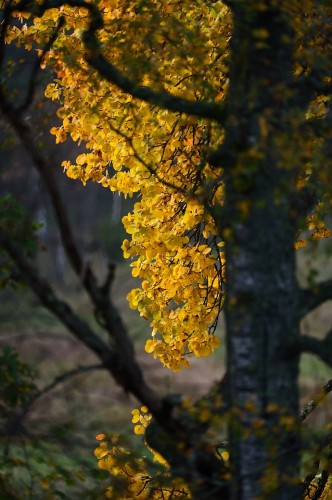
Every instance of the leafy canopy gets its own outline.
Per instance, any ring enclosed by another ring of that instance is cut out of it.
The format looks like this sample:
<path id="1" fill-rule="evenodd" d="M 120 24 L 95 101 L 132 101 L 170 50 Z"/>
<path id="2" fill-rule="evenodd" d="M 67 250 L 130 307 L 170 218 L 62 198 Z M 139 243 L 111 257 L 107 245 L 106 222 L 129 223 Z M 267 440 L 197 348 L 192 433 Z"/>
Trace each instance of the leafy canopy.
<path id="1" fill-rule="evenodd" d="M 223 203 L 222 170 L 213 166 L 209 159 L 212 148 L 223 141 L 223 128 L 217 120 L 218 110 L 227 93 L 229 61 L 229 43 L 232 27 L 231 11 L 220 2 L 166 0 L 160 1 L 99 1 L 90 3 L 98 9 L 91 12 L 83 6 L 75 8 L 62 1 L 59 8 L 51 8 L 20 28 L 12 27 L 8 35 L 8 42 L 17 37 L 28 48 L 45 46 L 55 37 L 51 50 L 46 54 L 42 53 L 41 65 L 50 64 L 57 78 L 46 88 L 46 96 L 61 103 L 58 112 L 62 125 L 51 129 L 57 143 L 65 141 L 68 135 L 75 141 L 86 143 L 87 152 L 78 155 L 75 165 L 66 160 L 61 164 L 69 177 L 85 182 L 92 180 L 127 196 L 140 195 L 132 213 L 122 219 L 130 238 L 123 242 L 124 257 L 132 259 L 132 275 L 142 279 L 142 285 L 128 294 L 129 305 L 150 321 L 152 336 L 145 349 L 175 371 L 189 365 L 188 355 L 207 356 L 220 344 L 214 332 L 223 299 L 224 265 L 223 243 L 212 216 Z M 137 99 L 101 78 L 89 62 L 89 49 L 92 55 L 96 49 L 123 75 L 121 83 L 135 82 L 132 94 L 137 88 L 144 95 L 145 87 L 159 95 L 185 96 L 186 102 L 214 102 L 216 112 L 212 120 L 170 111 L 167 99 L 160 98 L 158 107 Z M 299 42 L 293 72 L 300 77 L 310 70 L 313 44 L 323 62 L 326 50 L 310 31 L 315 20 L 314 4 L 307 0 L 307 25 L 300 22 L 304 7 L 292 0 L 285 8 L 293 18 L 298 32 Z M 298 185 L 301 190 L 321 166 L 320 149 L 321 145 L 313 133 L 308 132 L 307 149 L 301 153 L 302 168 L 298 176 Z M 323 199 L 307 220 L 315 238 L 328 236 L 323 219 L 329 200 Z M 326 114 L 326 98 L 318 95 L 308 111 L 308 119 Z M 88 44 L 86 35 L 91 29 L 94 12 L 98 12 L 100 28 L 97 32 L 98 38 Z M 255 35 L 256 44 L 264 45 L 268 33 L 260 29 Z M 315 148 L 317 165 L 305 163 L 305 158 Z M 261 117 L 259 124 L 263 137 L 267 127 L 266 117 Z M 254 164 L 261 152 L 253 147 L 250 156 Z M 283 143 L 284 156 L 295 153 Z M 328 173 L 320 174 L 320 182 L 327 182 Z M 243 202 L 240 211 L 245 217 L 247 208 Z M 296 246 L 305 246 L 305 240 L 299 239 Z M 309 41 L 306 47 L 301 41 L 307 37 Z"/>
<path id="2" fill-rule="evenodd" d="M 220 172 L 208 165 L 207 158 L 211 145 L 220 139 L 220 127 L 208 121 L 154 107 L 118 91 L 116 87 L 102 80 L 86 62 L 81 37 L 89 22 L 88 10 L 63 6 L 48 11 L 40 18 L 35 18 L 30 26 L 25 25 L 18 36 L 31 48 L 36 40 L 39 45 L 47 43 L 59 18 L 63 15 L 63 23 L 52 49 L 45 57 L 56 73 L 56 79 L 46 88 L 46 96 L 61 103 L 58 115 L 62 120 L 62 125 L 51 129 L 57 143 L 64 141 L 69 134 L 74 141 L 86 142 L 87 152 L 79 155 L 74 165 L 67 161 L 62 164 L 68 176 L 85 182 L 93 180 L 112 190 L 131 196 L 139 191 L 141 199 L 135 204 L 134 211 L 122 220 L 131 239 L 123 242 L 124 257 L 132 259 L 132 275 L 142 279 L 142 286 L 131 291 L 128 297 L 130 306 L 151 322 L 152 336 L 145 349 L 175 371 L 189 364 L 187 355 L 206 356 L 219 346 L 219 339 L 213 334 L 223 299 L 223 252 L 213 219 L 199 199 L 209 191 L 209 204 L 220 204 L 223 189 L 217 180 Z M 222 100 L 226 89 L 227 47 L 231 25 L 227 8 L 200 2 L 191 5 L 185 2 L 99 2 L 104 24 L 98 35 L 108 59 L 140 85 L 148 85 L 157 90 L 166 90 L 194 99 Z M 19 33 L 13 27 L 13 37 Z"/>

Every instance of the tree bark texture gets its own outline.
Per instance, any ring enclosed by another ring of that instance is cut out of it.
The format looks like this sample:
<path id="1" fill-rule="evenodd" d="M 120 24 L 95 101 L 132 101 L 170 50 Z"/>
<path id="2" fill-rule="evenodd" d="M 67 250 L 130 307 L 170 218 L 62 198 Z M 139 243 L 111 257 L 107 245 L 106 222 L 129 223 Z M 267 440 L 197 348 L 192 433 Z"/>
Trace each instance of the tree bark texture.
<path id="1" fill-rule="evenodd" d="M 292 81 L 293 33 L 287 16 L 276 3 L 266 2 L 266 8 L 260 10 L 250 2 L 234 2 L 233 13 L 234 21 L 229 93 L 226 104 L 227 110 L 225 141 L 220 150 L 220 166 L 225 158 L 225 202 L 220 218 L 221 235 L 226 242 L 226 313 L 228 368 L 230 383 L 230 447 L 233 478 L 231 500 L 267 499 L 290 500 L 300 498 L 299 473 L 300 434 L 298 424 L 298 354 L 290 352 L 289 346 L 296 342 L 299 334 L 298 289 L 295 273 L 294 243 L 297 218 L 292 206 L 296 190 L 297 165 L 285 160 L 286 151 L 289 156 L 290 123 L 299 112 L 291 88 Z"/>

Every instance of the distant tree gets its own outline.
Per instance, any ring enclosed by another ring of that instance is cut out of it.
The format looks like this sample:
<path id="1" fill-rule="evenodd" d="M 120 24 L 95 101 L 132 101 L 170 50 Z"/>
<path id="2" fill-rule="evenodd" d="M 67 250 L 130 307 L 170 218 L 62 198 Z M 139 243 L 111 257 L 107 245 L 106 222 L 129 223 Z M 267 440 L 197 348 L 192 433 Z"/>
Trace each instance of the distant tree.
<path id="1" fill-rule="evenodd" d="M 77 156 L 76 163 L 62 162 L 68 176 L 86 182 L 90 179 L 130 196 L 139 192 L 142 198 L 123 221 L 131 239 L 123 242 L 124 257 L 134 258 L 132 274 L 142 279 L 142 285 L 129 294 L 129 304 L 150 322 L 153 331 L 145 349 L 174 371 L 188 365 L 190 356 L 208 356 L 220 344 L 214 332 L 220 310 L 224 308 L 226 321 L 227 375 L 217 388 L 190 411 L 176 398 L 161 399 L 146 383 L 133 355 L 133 349 L 108 295 L 113 270 L 100 286 L 90 268 L 85 268 L 59 203 L 55 203 L 61 223 L 63 242 L 71 262 L 94 303 L 97 317 L 110 334 L 111 348 L 56 297 L 47 284 L 35 278 L 37 274 L 3 230 L 0 242 L 21 269 L 22 276 L 44 303 L 81 340 L 95 352 L 120 385 L 135 395 L 154 417 L 146 430 L 147 443 L 167 460 L 173 477 L 181 477 L 194 498 L 268 499 L 329 498 L 330 437 L 326 438 L 305 480 L 301 481 L 300 460 L 303 453 L 300 422 L 330 390 L 329 384 L 300 417 L 298 389 L 299 358 L 304 351 L 315 354 L 331 366 L 332 331 L 322 340 L 300 334 L 299 323 L 307 313 L 332 297 L 332 280 L 300 288 L 296 276 L 295 251 L 309 240 L 331 236 L 323 220 L 331 208 L 331 84 L 332 12 L 329 2 L 262 0 L 189 1 L 147 1 L 20 0 L 3 3 L 2 33 L 7 43 L 15 40 L 40 51 L 38 64 L 53 67 L 56 77 L 47 87 L 46 96 L 61 103 L 58 113 L 63 125 L 50 129 L 59 144 L 68 136 L 87 145 L 87 152 Z M 51 192 L 53 183 L 45 162 L 40 160 L 24 120 L 25 102 L 17 107 L 1 91 L 1 109 L 33 156 Z M 228 423 L 229 461 L 219 456 L 217 442 L 212 446 L 208 439 L 214 413 Z M 96 452 L 104 468 L 114 468 L 114 458 L 105 440 Z M 133 418 L 146 427 L 145 408 Z M 132 469 L 131 477 L 146 477 L 142 471 Z M 164 488 L 150 489 L 156 499 Z M 190 494 L 180 486 L 179 495 Z"/>

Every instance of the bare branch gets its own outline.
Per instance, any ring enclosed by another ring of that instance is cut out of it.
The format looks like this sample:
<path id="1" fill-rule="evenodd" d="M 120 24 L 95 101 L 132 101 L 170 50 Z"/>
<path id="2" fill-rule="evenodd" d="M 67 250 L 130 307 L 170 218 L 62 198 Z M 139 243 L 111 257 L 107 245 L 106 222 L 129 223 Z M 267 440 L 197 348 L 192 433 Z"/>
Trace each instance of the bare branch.
<path id="1" fill-rule="evenodd" d="M 48 283 L 40 277 L 36 269 L 30 264 L 16 245 L 4 232 L 0 230 L 0 244 L 19 268 L 22 280 L 31 288 L 42 304 L 58 318 L 80 342 L 94 352 L 119 385 L 127 392 L 131 393 L 140 401 L 147 406 L 158 422 L 166 429 L 174 428 L 174 423 L 171 419 L 167 420 L 163 412 L 163 401 L 153 389 L 148 386 L 133 353 L 129 350 L 125 340 L 123 350 L 121 340 L 111 347 L 101 339 L 90 326 L 73 312 L 69 305 L 58 298 Z M 107 319 L 114 330 L 113 334 L 117 339 L 121 336 L 123 325 L 117 311 L 111 307 L 108 313 Z M 118 324 L 119 332 L 114 331 Z"/>
<path id="2" fill-rule="evenodd" d="M 93 371 L 91 370 L 105 369 L 104 364 L 91 364 L 93 365 L 80 366 L 68 371 L 63 373 L 58 376 L 49 384 L 44 387 L 33 394 L 31 398 L 20 410 L 9 423 L 9 425 L 3 434 L 5 435 L 12 434 L 11 429 L 15 432 L 17 429 L 21 430 L 23 421 L 33 406 L 36 402 L 38 400 L 46 394 L 54 389 L 59 385 L 63 383 L 73 377 L 82 373 Z"/>
<path id="3" fill-rule="evenodd" d="M 48 283 L 40 278 L 37 270 L 29 263 L 20 250 L 11 239 L 0 229 L 0 244 L 6 251 L 10 257 L 15 262 L 19 269 L 22 280 L 31 288 L 38 297 L 44 306 L 60 319 L 76 337 L 88 347 L 106 364 L 110 362 L 111 353 L 108 347 L 94 332 L 87 323 L 80 319 L 65 302 L 61 301 L 56 295 Z"/>
<path id="4" fill-rule="evenodd" d="M 0 338 L 0 345 L 3 344 L 5 345 L 13 341 L 17 343 L 26 340 L 30 341 L 31 340 L 39 342 L 51 339 L 60 342 L 65 342 L 74 346 L 78 345 L 77 339 L 66 334 L 57 333 L 53 333 L 48 331 L 37 331 L 33 330 L 28 332 L 24 331 L 23 333 L 12 333 L 14 332 L 6 333 L 1 333 Z"/>
<path id="5" fill-rule="evenodd" d="M 125 391 L 134 395 L 142 404 L 147 406 L 154 417 L 156 422 L 169 436 L 173 443 L 172 448 L 175 460 L 179 460 L 177 451 L 173 439 L 186 443 L 190 437 L 180 422 L 165 410 L 165 400 L 146 383 L 140 367 L 136 361 L 131 343 L 126 337 L 127 333 L 116 308 L 106 300 L 104 296 L 99 299 L 104 302 L 98 304 L 102 307 L 107 307 L 107 311 L 103 310 L 108 328 L 112 329 L 111 335 L 116 339 L 114 345 L 110 346 L 101 339 L 88 324 L 79 318 L 66 303 L 60 300 L 46 281 L 40 278 L 37 271 L 27 260 L 11 239 L 0 229 L 0 244 L 15 262 L 20 271 L 22 280 L 34 291 L 41 303 L 59 319 L 77 339 L 95 353 L 115 380 Z M 120 339 L 123 333 L 125 339 Z"/>
<path id="6" fill-rule="evenodd" d="M 310 336 L 302 335 L 299 338 L 299 351 L 302 353 L 308 353 L 316 355 L 329 366 L 332 366 L 332 359 L 331 355 L 332 349 L 332 331 L 331 329 L 323 340 L 318 339 Z"/>
<path id="7" fill-rule="evenodd" d="M 99 369 L 105 369 L 104 364 L 91 364 L 93 365 L 79 366 L 66 372 L 65 372 L 54 378 L 52 382 L 33 394 L 28 402 L 15 413 L 10 419 L 4 429 L 0 431 L 1 435 L 6 436 L 11 436 L 24 433 L 24 426 L 23 421 L 32 408 L 36 401 L 55 388 L 59 385 L 76 375 Z"/>
<path id="8" fill-rule="evenodd" d="M 332 390 L 332 379 L 331 379 L 314 395 L 313 399 L 308 402 L 300 413 L 300 419 L 303 423 L 309 415 L 309 414 L 313 412 L 317 407 L 327 396 Z"/>
<path id="9" fill-rule="evenodd" d="M 61 16 L 55 29 L 49 41 L 45 45 L 42 50 L 40 56 L 36 60 L 32 69 L 29 81 L 27 86 L 28 88 L 24 101 L 19 107 L 15 109 L 17 113 L 22 114 L 32 103 L 37 85 L 37 77 L 40 71 L 41 65 L 47 53 L 51 48 L 56 40 L 60 30 L 64 24 L 64 18 L 65 17 Z"/>
<path id="10" fill-rule="evenodd" d="M 323 303 L 328 300 L 332 300 L 332 279 L 317 284 L 312 287 L 305 289 L 300 291 L 300 312 L 301 318 Z"/>
<path id="11" fill-rule="evenodd" d="M 77 375 L 95 370 L 104 369 L 106 367 L 102 364 L 91 364 L 93 365 L 79 366 L 69 371 L 63 373 L 56 377 L 52 382 L 41 389 L 36 393 L 32 397 L 28 404 L 28 408 L 25 411 L 25 415 L 34 403 L 43 396 L 55 388 L 59 385 L 71 378 Z"/>
<path id="12" fill-rule="evenodd" d="M 0 86 L 0 109 L 7 120 L 13 128 L 20 141 L 30 156 L 36 169 L 37 169 L 49 193 L 58 224 L 61 240 L 66 254 L 73 269 L 80 277 L 83 263 L 75 242 L 61 196 L 53 177 L 52 172 L 52 165 L 41 153 L 35 145 L 33 132 L 27 124 L 23 120 L 16 111 L 6 97 L 2 86 Z"/>

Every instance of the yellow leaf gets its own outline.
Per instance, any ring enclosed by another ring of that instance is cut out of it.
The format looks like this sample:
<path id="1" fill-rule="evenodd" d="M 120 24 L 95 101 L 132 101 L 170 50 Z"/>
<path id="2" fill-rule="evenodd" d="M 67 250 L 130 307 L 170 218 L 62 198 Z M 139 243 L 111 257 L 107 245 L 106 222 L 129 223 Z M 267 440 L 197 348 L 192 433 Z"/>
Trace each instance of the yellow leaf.
<path id="1" fill-rule="evenodd" d="M 134 266 L 136 267 L 133 267 L 132 272 L 132 276 L 134 277 L 138 277 L 140 273 L 140 268 L 138 266 Z"/>
<path id="2" fill-rule="evenodd" d="M 98 467 L 103 470 L 111 470 L 115 464 L 116 463 L 115 459 L 112 456 L 108 456 L 108 457 L 101 459 L 98 462 Z"/>
<path id="3" fill-rule="evenodd" d="M 43 479 L 40 479 L 39 482 L 43 489 L 49 490 L 48 489 L 50 488 L 50 484 L 47 480 Z"/>
<path id="4" fill-rule="evenodd" d="M 156 345 L 154 340 L 152 339 L 150 339 L 146 341 L 145 347 L 145 351 L 148 353 L 152 353 L 154 350 Z"/>
<path id="5" fill-rule="evenodd" d="M 99 459 L 103 458 L 109 454 L 108 449 L 103 448 L 103 447 L 100 446 L 94 450 L 94 453 L 97 459 Z"/>
<path id="6" fill-rule="evenodd" d="M 134 433 L 138 435 L 144 434 L 145 430 L 143 426 L 141 425 L 136 425 L 134 428 Z"/>
<path id="7" fill-rule="evenodd" d="M 302 248 L 306 247 L 307 243 L 305 240 L 299 240 L 295 242 L 295 246 L 294 244 L 296 250 L 300 248 Z"/>
<path id="8" fill-rule="evenodd" d="M 331 236 L 331 231 L 328 229 L 324 227 L 317 230 L 312 234 L 312 238 L 314 239 L 327 238 Z"/>

